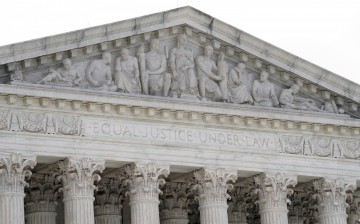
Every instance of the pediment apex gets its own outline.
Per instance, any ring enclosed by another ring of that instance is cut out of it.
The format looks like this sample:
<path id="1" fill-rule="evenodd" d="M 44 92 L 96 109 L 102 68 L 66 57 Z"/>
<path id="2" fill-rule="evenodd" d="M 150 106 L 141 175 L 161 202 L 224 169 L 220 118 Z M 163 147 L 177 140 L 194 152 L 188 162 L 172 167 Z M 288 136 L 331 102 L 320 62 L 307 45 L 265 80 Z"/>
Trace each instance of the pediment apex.
<path id="1" fill-rule="evenodd" d="M 203 46 L 210 43 L 213 47 L 215 52 L 220 50 L 226 54 L 228 58 L 251 64 L 252 69 L 260 71 L 265 68 L 270 74 L 270 79 L 275 81 L 277 85 L 286 88 L 293 84 L 297 84 L 306 91 L 301 91 L 308 95 L 312 95 L 320 101 L 333 100 L 339 105 L 346 105 L 346 109 L 356 117 L 360 116 L 357 108 L 360 101 L 360 86 L 357 84 L 285 51 L 249 34 L 223 22 L 192 7 L 188 6 L 171 10 L 122 21 L 85 29 L 0 47 L 0 66 L 6 67 L 7 74 L 0 74 L 0 80 L 16 71 L 18 64 L 26 68 L 41 64 L 45 65 L 49 61 L 59 63 L 63 58 L 84 55 L 90 57 L 98 48 L 100 52 L 117 50 L 128 45 L 137 46 L 154 38 L 162 38 L 166 35 L 184 33 L 190 36 L 196 36 L 196 44 Z"/>

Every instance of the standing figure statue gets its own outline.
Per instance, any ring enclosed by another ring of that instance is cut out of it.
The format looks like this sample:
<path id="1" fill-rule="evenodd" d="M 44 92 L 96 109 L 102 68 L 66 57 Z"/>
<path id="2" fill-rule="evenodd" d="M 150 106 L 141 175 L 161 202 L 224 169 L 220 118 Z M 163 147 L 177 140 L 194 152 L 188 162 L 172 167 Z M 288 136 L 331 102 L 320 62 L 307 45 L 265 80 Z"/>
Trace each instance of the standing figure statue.
<path id="1" fill-rule="evenodd" d="M 300 86 L 296 84 L 293 84 L 290 89 L 284 89 L 280 95 L 279 100 L 280 104 L 282 108 L 296 109 L 299 110 L 318 111 L 318 112 L 322 111 L 321 109 L 317 107 L 315 102 L 313 100 L 300 97 L 295 95 L 300 91 Z"/>
<path id="2" fill-rule="evenodd" d="M 228 66 L 225 60 L 225 54 L 222 52 L 220 52 L 218 58 L 217 63 L 218 75 L 223 78 L 219 82 L 219 87 L 222 93 L 222 101 L 224 102 L 228 102 L 229 97 L 228 90 L 228 73 L 229 71 Z"/>
<path id="3" fill-rule="evenodd" d="M 241 63 L 240 63 L 234 68 L 229 71 L 228 85 L 231 98 L 231 102 L 240 104 L 245 103 L 253 104 L 255 102 L 254 101 L 247 89 L 246 85 L 241 81 L 241 79 L 245 71 L 245 64 Z"/>
<path id="4" fill-rule="evenodd" d="M 213 48 L 209 45 L 207 45 L 204 50 L 204 55 L 198 56 L 196 59 L 196 64 L 198 76 L 199 84 L 199 90 L 201 98 L 204 99 L 207 97 L 213 100 L 221 100 L 223 97 L 218 83 L 224 79 L 224 77 L 217 75 L 218 71 L 217 67 L 215 63 L 211 58 L 211 57 L 213 53 Z"/>
<path id="5" fill-rule="evenodd" d="M 67 58 L 63 60 L 63 67 L 56 70 L 55 70 L 51 68 L 49 70 L 49 74 L 37 83 L 41 84 L 45 84 L 50 82 L 61 83 L 69 84 L 73 86 L 78 86 L 81 81 L 82 81 L 82 77 L 81 76 L 72 65 L 71 59 Z"/>
<path id="6" fill-rule="evenodd" d="M 86 70 L 86 78 L 89 83 L 89 88 L 110 91 L 115 91 L 118 89 L 117 88 L 112 80 L 112 74 L 110 64 L 111 66 L 111 55 L 108 51 L 102 55 L 102 59 L 95 60 L 91 62 L 88 66 Z"/>
<path id="7" fill-rule="evenodd" d="M 141 93 L 141 86 L 139 76 L 138 60 L 134 57 L 133 56 L 129 56 L 129 50 L 126 48 L 122 48 L 120 54 L 120 58 L 119 56 L 116 60 L 115 69 L 115 82 L 117 86 L 119 91 L 126 93 L 139 94 Z"/>
<path id="8" fill-rule="evenodd" d="M 253 82 L 252 92 L 252 96 L 254 100 L 255 105 L 271 107 L 280 105 L 277 96 L 275 95 L 274 86 L 268 81 L 269 73 L 264 70 L 263 70 L 260 75 L 260 79 Z"/>
<path id="9" fill-rule="evenodd" d="M 180 98 L 181 94 L 188 93 L 186 94 L 196 95 L 198 92 L 198 87 L 196 76 L 194 70 L 194 63 L 192 51 L 186 49 L 185 47 L 187 43 L 187 36 L 184 34 L 178 36 L 178 42 L 177 47 L 172 49 L 170 56 L 169 63 L 172 74 L 172 79 L 171 90 L 176 92 L 178 97 Z"/>
<path id="10" fill-rule="evenodd" d="M 150 51 L 144 55 L 146 56 L 141 58 L 139 54 L 140 74 L 141 74 L 143 93 L 145 94 L 165 96 L 168 96 L 169 91 L 171 83 L 171 74 L 166 72 L 167 68 L 166 58 L 164 54 L 160 54 L 160 45 L 158 39 L 153 39 L 150 44 Z"/>

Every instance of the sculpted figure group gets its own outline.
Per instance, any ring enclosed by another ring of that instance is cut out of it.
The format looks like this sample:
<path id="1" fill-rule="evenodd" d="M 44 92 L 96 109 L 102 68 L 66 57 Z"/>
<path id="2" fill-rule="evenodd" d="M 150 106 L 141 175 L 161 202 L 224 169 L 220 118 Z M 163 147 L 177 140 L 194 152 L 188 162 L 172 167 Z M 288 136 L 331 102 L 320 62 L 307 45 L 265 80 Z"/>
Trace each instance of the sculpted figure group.
<path id="1" fill-rule="evenodd" d="M 297 96 L 301 86 L 294 84 L 291 88 L 282 90 L 278 100 L 273 84 L 268 81 L 269 73 L 265 70 L 261 71 L 259 79 L 254 81 L 250 89 L 243 81 L 246 77 L 246 65 L 240 62 L 231 70 L 225 60 L 225 54 L 220 52 L 216 61 L 212 59 L 214 51 L 211 45 L 204 46 L 204 54 L 193 59 L 193 52 L 187 48 L 187 37 L 184 33 L 177 37 L 177 46 L 172 49 L 168 58 L 161 53 L 159 39 L 153 39 L 150 43 L 150 49 L 145 54 L 143 45 L 139 46 L 136 56 L 130 56 L 128 48 L 122 48 L 119 57 L 115 59 L 114 72 L 112 72 L 112 57 L 110 53 L 104 53 L 101 59 L 94 60 L 89 63 L 86 69 L 84 79 L 74 68 L 70 59 L 64 59 L 62 68 L 56 70 L 50 69 L 48 75 L 39 81 L 38 84 L 57 83 L 63 83 L 64 85 L 77 86 L 82 82 L 87 83 L 87 88 L 91 89 L 109 91 L 116 91 L 124 93 L 179 97 L 177 98 L 189 97 L 193 99 L 242 104 L 251 104 L 266 107 L 277 107 L 300 110 L 317 111 L 324 111 L 334 113 L 340 113 L 334 102 L 326 102 L 320 109 L 313 100 Z"/>

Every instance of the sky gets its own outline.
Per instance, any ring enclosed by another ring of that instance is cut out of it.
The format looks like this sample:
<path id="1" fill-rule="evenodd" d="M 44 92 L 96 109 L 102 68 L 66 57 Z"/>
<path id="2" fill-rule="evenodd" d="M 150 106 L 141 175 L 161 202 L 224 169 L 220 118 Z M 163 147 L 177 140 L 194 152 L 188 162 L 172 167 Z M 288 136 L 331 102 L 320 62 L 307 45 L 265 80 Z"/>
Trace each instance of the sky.
<path id="1" fill-rule="evenodd" d="M 0 13 L 0 18 L 2 30 L 0 34 L 0 46 L 62 33 L 132 18 L 189 5 L 212 16 L 304 59 L 346 78 L 360 84 L 360 73 L 359 69 L 360 59 L 360 0 L 241 0 L 140 0 L 24 0 L 8 0 L 1 3 L 2 9 Z"/>

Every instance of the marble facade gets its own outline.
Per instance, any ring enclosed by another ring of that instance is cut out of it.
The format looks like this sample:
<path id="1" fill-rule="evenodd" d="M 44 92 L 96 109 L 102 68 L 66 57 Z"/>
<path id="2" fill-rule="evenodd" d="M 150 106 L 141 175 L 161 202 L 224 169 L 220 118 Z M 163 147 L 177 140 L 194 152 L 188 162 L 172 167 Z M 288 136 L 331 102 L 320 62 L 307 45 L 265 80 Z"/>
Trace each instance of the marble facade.
<path id="1" fill-rule="evenodd" d="M 335 224 L 359 224 L 360 180 L 359 168 L 360 154 L 360 86 L 258 39 L 190 7 L 185 7 L 134 19 L 7 46 L 0 47 L 0 207 L 0 223 L 13 224 L 196 224 Z"/>

